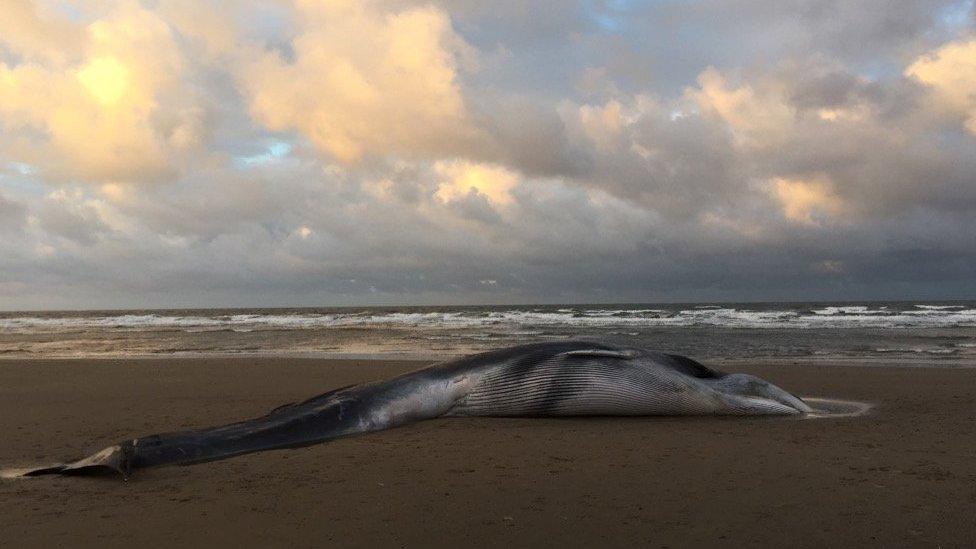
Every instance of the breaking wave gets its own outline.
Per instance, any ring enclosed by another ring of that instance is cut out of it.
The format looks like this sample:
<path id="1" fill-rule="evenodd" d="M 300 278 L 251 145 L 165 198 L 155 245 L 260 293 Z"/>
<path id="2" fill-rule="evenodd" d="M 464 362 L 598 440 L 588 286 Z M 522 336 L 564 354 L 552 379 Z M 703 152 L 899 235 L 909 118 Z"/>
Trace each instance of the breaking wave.
<path id="1" fill-rule="evenodd" d="M 528 328 L 564 327 L 620 328 L 702 326 L 763 329 L 792 328 L 936 328 L 976 327 L 976 305 L 959 305 L 910 304 L 901 306 L 879 305 L 846 305 L 761 307 L 708 305 L 673 307 L 610 307 L 468 308 L 449 310 L 335 310 L 323 312 L 305 310 L 289 311 L 244 311 L 231 314 L 210 314 L 206 312 L 72 313 L 0 314 L 0 333 L 28 333 L 94 331 L 214 331 L 246 332 L 264 330 L 297 330 L 341 328 L 491 328 L 520 330 Z"/>

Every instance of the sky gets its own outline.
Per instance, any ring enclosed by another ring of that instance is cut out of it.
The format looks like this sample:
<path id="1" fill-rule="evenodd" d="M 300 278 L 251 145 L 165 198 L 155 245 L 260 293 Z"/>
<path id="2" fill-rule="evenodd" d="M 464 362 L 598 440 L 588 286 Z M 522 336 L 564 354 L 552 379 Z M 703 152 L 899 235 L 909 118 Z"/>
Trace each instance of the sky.
<path id="1" fill-rule="evenodd" d="M 0 5 L 0 309 L 703 301 L 946 299 L 976 297 L 976 16 L 972 0 L 760 0 L 412 1 L 328 0 L 4 0 Z"/>

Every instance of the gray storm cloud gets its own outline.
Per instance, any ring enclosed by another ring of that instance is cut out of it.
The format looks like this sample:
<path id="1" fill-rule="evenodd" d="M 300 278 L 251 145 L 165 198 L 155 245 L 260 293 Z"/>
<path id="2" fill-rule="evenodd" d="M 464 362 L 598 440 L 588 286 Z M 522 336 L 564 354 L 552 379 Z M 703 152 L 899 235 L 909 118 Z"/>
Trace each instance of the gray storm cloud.
<path id="1" fill-rule="evenodd" d="M 976 271 L 976 35 L 971 2 L 753 2 L 745 5 L 722 2 L 555 2 L 543 18 L 523 3 L 437 2 L 156 2 L 54 3 L 17 0 L 0 8 L 0 308 L 660 300 L 942 298 L 973 296 Z"/>

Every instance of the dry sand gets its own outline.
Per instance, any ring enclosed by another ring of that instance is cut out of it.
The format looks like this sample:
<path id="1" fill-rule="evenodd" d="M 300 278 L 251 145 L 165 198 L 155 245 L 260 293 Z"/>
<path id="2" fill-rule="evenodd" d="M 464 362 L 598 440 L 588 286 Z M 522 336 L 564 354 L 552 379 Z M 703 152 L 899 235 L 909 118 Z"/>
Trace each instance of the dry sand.
<path id="1" fill-rule="evenodd" d="M 298 450 L 266 452 L 208 464 L 141 471 L 127 484 L 114 478 L 37 478 L 0 481 L 0 547 L 60 546 L 409 546 L 645 546 L 649 547 L 752 546 L 969 546 L 976 544 L 976 370 L 772 365 L 735 368 L 763 376 L 797 393 L 869 401 L 878 406 L 866 417 L 821 420 L 678 418 L 506 419 L 444 419 Z M 418 363 L 259 358 L 223 359 L 0 361 L 0 467 L 44 462 L 83 454 L 131 436 L 231 421 L 262 414 L 272 407 L 350 383 L 386 377 L 422 365 Z"/>

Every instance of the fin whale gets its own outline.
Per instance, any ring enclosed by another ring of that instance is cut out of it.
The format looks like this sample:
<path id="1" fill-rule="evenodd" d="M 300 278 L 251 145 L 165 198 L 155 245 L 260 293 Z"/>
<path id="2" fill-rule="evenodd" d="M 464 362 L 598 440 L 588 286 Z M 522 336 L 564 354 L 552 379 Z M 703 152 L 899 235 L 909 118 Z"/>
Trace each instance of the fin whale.
<path id="1" fill-rule="evenodd" d="M 385 380 L 361 384 L 330 391 L 307 400 L 278 407 L 261 417 L 221 426 L 151 435 L 125 441 L 78 460 L 20 471 L 18 476 L 115 472 L 126 478 L 136 469 L 172 464 L 189 465 L 265 450 L 302 447 L 344 437 L 377 431 L 437 417 L 479 416 L 484 417 L 711 415 L 781 415 L 810 413 L 812 409 L 799 398 L 762 379 L 745 374 L 725 374 L 682 356 L 588 342 L 567 341 L 524 345 L 463 357 Z"/>

